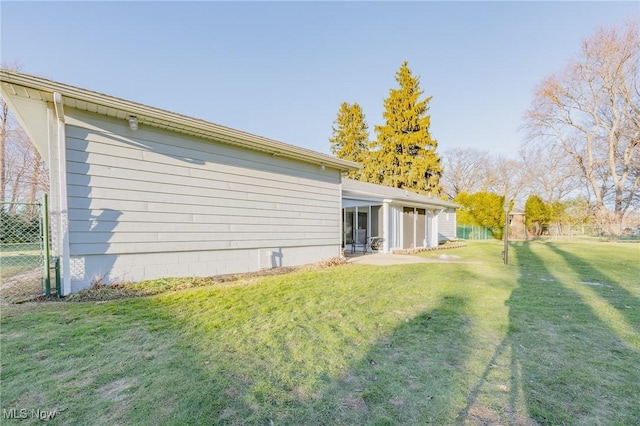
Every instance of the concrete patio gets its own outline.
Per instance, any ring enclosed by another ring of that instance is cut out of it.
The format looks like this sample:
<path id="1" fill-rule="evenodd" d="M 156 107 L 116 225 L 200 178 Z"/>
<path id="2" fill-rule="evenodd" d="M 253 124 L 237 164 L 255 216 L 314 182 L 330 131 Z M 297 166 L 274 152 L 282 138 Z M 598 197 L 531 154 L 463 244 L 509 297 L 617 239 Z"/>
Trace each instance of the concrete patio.
<path id="1" fill-rule="evenodd" d="M 426 263 L 455 263 L 476 264 L 480 264 L 483 262 L 465 260 L 457 256 L 453 256 L 444 254 L 437 258 L 428 258 L 414 255 L 394 254 L 372 253 L 362 254 L 355 253 L 357 254 L 346 253 L 348 263 L 384 266 L 405 264 Z"/>

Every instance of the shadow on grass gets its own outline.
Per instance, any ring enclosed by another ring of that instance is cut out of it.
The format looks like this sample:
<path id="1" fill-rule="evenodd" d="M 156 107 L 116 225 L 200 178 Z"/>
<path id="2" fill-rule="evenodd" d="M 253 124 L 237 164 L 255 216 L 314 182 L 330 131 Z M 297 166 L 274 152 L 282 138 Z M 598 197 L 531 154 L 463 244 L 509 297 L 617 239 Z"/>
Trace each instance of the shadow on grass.
<path id="1" fill-rule="evenodd" d="M 311 405 L 312 409 L 302 418 L 288 419 L 293 424 L 374 424 L 378 425 L 419 424 L 451 424 L 455 416 L 454 402 L 460 394 L 469 352 L 469 321 L 465 314 L 467 304 L 465 299 L 457 296 L 445 296 L 431 310 L 423 312 L 402 324 L 391 333 L 383 336 L 372 346 L 365 356 L 350 363 L 337 378 L 329 380 L 323 388 L 321 397 L 316 399 Z"/>
<path id="2" fill-rule="evenodd" d="M 585 286 L 593 291 L 624 317 L 626 321 L 633 329 L 636 333 L 640 334 L 640 325 L 638 315 L 640 311 L 640 299 L 625 288 L 618 282 L 603 272 L 592 264 L 566 250 L 561 249 L 557 244 L 550 244 L 546 245 L 551 248 L 556 254 L 560 255 L 578 276 L 580 280 L 579 284 Z M 629 264 L 611 259 L 618 267 L 623 268 L 623 267 L 635 270 L 633 274 L 633 279 L 637 280 L 640 275 L 640 267 L 637 262 L 640 261 L 640 255 L 639 259 L 635 259 L 636 263 Z"/>
<path id="3" fill-rule="evenodd" d="M 640 354 L 637 347 L 631 346 L 614 330 L 597 315 L 592 305 L 557 276 L 562 276 L 550 260 L 557 254 L 591 280 L 606 279 L 580 257 L 563 252 L 556 247 L 539 255 L 535 249 L 547 250 L 548 244 L 528 243 L 510 244 L 515 253 L 519 271 L 518 285 L 506 303 L 509 308 L 509 322 L 507 334 L 497 347 L 477 382 L 468 395 L 466 406 L 458 413 L 458 424 L 508 424 L 512 425 L 567 424 L 639 424 L 640 410 L 636 402 L 640 389 L 640 372 L 637 361 Z M 626 320 L 638 322 L 630 314 Z"/>
<path id="4" fill-rule="evenodd" d="M 547 268 L 543 259 L 532 250 L 532 244 L 524 243 L 515 246 L 520 275 L 519 284 L 508 301 L 509 310 L 509 328 L 505 344 L 511 349 L 512 377 L 512 400 L 521 392 L 527 407 L 528 415 L 541 424 L 637 424 L 640 417 L 640 409 L 637 403 L 637 396 L 640 392 L 640 371 L 637 361 L 640 353 L 636 348 L 630 347 L 605 323 L 594 312 L 592 307 L 577 294 L 554 276 L 554 271 Z M 586 268 L 581 258 L 564 253 L 563 257 L 575 268 Z"/>
<path id="5" fill-rule="evenodd" d="M 456 413 L 453 405 L 460 390 L 470 349 L 466 298 L 454 295 L 432 296 L 424 284 L 429 277 L 409 275 L 406 288 L 394 277 L 399 269 L 387 268 L 389 283 L 372 285 L 366 275 L 354 276 L 344 283 L 331 283 L 344 294 L 325 303 L 326 285 L 318 285 L 316 274 L 293 275 L 279 285 L 266 284 L 226 289 L 212 288 L 102 303 L 54 304 L 26 313 L 3 316 L 2 408 L 60 410 L 52 424 L 398 424 L 451 423 Z M 374 297 L 370 293 L 374 286 L 382 287 Z"/>
<path id="6" fill-rule="evenodd" d="M 468 394 L 465 407 L 459 411 L 456 417 L 458 425 L 470 424 L 527 424 L 527 420 L 517 414 L 518 409 L 517 404 L 518 394 L 518 390 L 521 380 L 520 373 L 515 359 L 512 354 L 511 340 L 506 336 L 496 348 L 489 362 L 475 385 Z M 483 401 L 482 393 L 487 391 L 483 388 L 490 388 L 491 376 L 503 357 L 509 358 L 510 362 L 510 385 L 507 405 L 503 404 L 498 411 Z"/>
<path id="7" fill-rule="evenodd" d="M 308 324 L 305 320 L 291 324 L 278 323 L 277 318 L 270 324 L 254 323 L 254 328 L 274 327 L 269 336 L 252 335 L 223 323 L 184 325 L 183 320 L 189 322 L 189 313 L 181 314 L 176 324 L 186 332 L 178 340 L 187 352 L 202 355 L 201 363 L 205 362 L 208 380 L 198 384 L 203 402 L 197 401 L 200 416 L 209 424 L 306 424 L 313 425 L 344 424 L 423 424 L 428 421 L 437 424 L 452 423 L 455 412 L 450 403 L 460 391 L 457 384 L 464 375 L 468 344 L 466 301 L 458 296 L 444 296 L 433 308 L 407 319 L 389 333 L 381 327 L 379 338 L 373 342 L 358 335 L 360 324 L 351 324 L 329 336 L 323 335 L 324 326 L 332 330 L 337 322 L 330 319 L 324 325 Z M 221 332 L 238 335 L 237 341 L 221 341 L 219 347 L 211 348 L 216 339 L 211 336 Z M 227 309 L 226 302 L 221 300 L 203 309 Z M 249 307 L 244 321 L 250 325 L 254 307 Z M 346 341 L 346 346 L 339 343 L 332 344 L 325 339 L 340 339 Z M 206 337 L 201 342 L 196 339 L 199 331 Z M 304 315 L 304 311 L 296 309 L 293 316 Z M 236 308 L 242 309 L 242 301 L 235 300 Z M 265 306 L 263 315 L 276 308 Z M 348 313 L 338 321 L 350 321 Z M 315 354 L 310 356 L 308 345 Z M 175 418 L 181 422 L 189 419 Z"/>
<path id="8" fill-rule="evenodd" d="M 371 270 L 379 279 L 345 269 L 343 274 L 305 273 L 261 281 L 259 285 L 200 289 L 113 302 L 80 304 L 57 311 L 53 305 L 32 315 L 20 315 L 3 325 L 3 407 L 51 409 L 58 404 L 67 409 L 53 422 L 83 424 L 443 424 L 638 424 L 640 409 L 635 402 L 640 391 L 639 351 L 625 343 L 570 286 L 555 277 L 562 275 L 549 259 L 561 257 L 550 250 L 538 252 L 538 243 L 512 244 L 519 272 L 518 287 L 514 289 L 510 273 L 504 272 L 505 292 L 491 294 L 486 303 L 499 297 L 498 308 L 508 296 L 508 329 L 505 324 L 506 311 L 501 311 L 486 328 L 478 328 L 477 302 L 464 285 L 433 289 L 434 277 L 422 265 Z M 471 271 L 458 274 L 454 268 L 439 271 L 448 277 L 469 278 Z M 49 338 L 47 327 L 58 327 Z"/>
<path id="9" fill-rule="evenodd" d="M 185 350 L 182 337 L 171 314 L 156 308 L 149 309 L 144 299 L 132 299 L 115 303 L 78 305 L 71 309 L 56 310 L 55 304 L 46 309 L 40 307 L 34 315 L 3 316 L 2 410 L 27 410 L 26 418 L 21 424 L 41 424 L 31 415 L 33 409 L 57 413 L 50 424 L 210 424 L 212 414 L 222 418 L 227 402 L 227 398 L 219 398 L 219 393 L 224 395 L 227 387 L 216 380 L 196 352 Z"/>

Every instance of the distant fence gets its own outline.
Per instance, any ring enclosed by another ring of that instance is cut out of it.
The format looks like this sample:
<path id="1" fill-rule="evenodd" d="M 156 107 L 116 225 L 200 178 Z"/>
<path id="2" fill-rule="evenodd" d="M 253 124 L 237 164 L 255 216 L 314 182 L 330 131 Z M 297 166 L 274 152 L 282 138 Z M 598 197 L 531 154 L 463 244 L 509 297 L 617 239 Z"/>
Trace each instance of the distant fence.
<path id="1" fill-rule="evenodd" d="M 541 237 L 558 238 L 585 238 L 600 239 L 622 241 L 640 241 L 640 226 L 623 227 L 618 234 L 613 234 L 601 227 L 596 225 L 583 225 L 563 226 L 551 225 L 542 232 Z"/>
<path id="2" fill-rule="evenodd" d="M 545 227 L 539 236 L 528 232 L 522 224 L 522 228 L 517 230 L 510 226 L 509 237 L 511 239 L 520 240 L 536 238 L 551 239 L 586 239 L 613 240 L 622 242 L 629 241 L 629 242 L 640 241 L 640 227 L 627 227 L 623 229 L 620 235 L 612 235 L 596 225 L 584 225 L 562 226 L 553 225 Z M 457 239 L 472 240 L 488 240 L 496 238 L 497 235 L 502 235 L 502 229 L 493 229 L 481 226 L 461 225 L 457 225 L 456 232 Z"/>
<path id="3" fill-rule="evenodd" d="M 458 239 L 473 240 L 484 240 L 493 239 L 494 235 L 491 229 L 486 227 L 479 226 L 463 225 L 457 225 L 456 230 L 456 236 Z"/>

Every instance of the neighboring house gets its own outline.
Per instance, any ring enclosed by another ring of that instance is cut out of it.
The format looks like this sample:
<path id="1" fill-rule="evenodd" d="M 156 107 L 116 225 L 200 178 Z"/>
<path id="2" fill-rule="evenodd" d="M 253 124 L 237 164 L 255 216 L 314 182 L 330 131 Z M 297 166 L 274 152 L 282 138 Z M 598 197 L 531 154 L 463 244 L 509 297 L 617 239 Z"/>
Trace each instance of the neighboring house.
<path id="1" fill-rule="evenodd" d="M 400 189 L 342 178 L 343 246 L 350 250 L 356 230 L 365 228 L 367 237 L 383 237 L 379 251 L 386 253 L 391 252 L 395 249 L 405 249 L 425 247 L 436 247 L 443 241 L 456 239 L 456 211 L 459 206 L 436 198 L 429 197 Z"/>
<path id="2" fill-rule="evenodd" d="M 341 248 L 341 172 L 355 170 L 359 165 L 326 155 L 163 110 L 25 74 L 0 70 L 1 94 L 49 166 L 53 251 L 61 260 L 63 296 L 99 282 L 135 281 L 170 276 L 178 277 L 203 276 L 254 271 L 263 268 L 311 263 L 338 256 Z"/>
<path id="3" fill-rule="evenodd" d="M 525 211 L 519 208 L 513 208 L 509 215 L 510 222 L 509 235 L 509 239 L 516 240 L 523 240 L 527 239 L 527 232 L 525 222 Z"/>

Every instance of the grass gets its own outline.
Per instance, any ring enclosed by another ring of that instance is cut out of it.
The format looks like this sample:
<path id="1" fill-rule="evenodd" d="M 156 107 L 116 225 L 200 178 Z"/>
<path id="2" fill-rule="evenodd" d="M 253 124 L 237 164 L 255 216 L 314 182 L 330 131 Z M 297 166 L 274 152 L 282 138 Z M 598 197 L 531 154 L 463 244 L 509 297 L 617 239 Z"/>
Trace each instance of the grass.
<path id="1" fill-rule="evenodd" d="M 512 243 L 508 268 L 502 265 L 500 242 L 476 242 L 445 253 L 483 264 L 421 264 L 386 267 L 347 265 L 260 278 L 240 279 L 172 291 L 189 285 L 181 280 L 143 283 L 134 291 L 159 293 L 151 296 L 114 300 L 29 304 L 2 310 L 1 409 L 58 410 L 51 424 L 440 424 L 640 424 L 640 319 L 639 248 L 638 244 L 545 242 Z M 422 255 L 439 257 L 443 252 L 427 253 Z M 24 424 L 38 422 L 30 417 Z"/>
<path id="2" fill-rule="evenodd" d="M 29 271 L 43 264 L 43 255 L 38 243 L 0 243 L 0 280 L 6 279 L 26 271 Z"/>
<path id="3" fill-rule="evenodd" d="M 0 305 L 8 301 L 12 302 L 17 301 L 29 300 L 40 295 L 44 292 L 42 281 L 44 259 L 38 243 L 0 243 Z"/>

